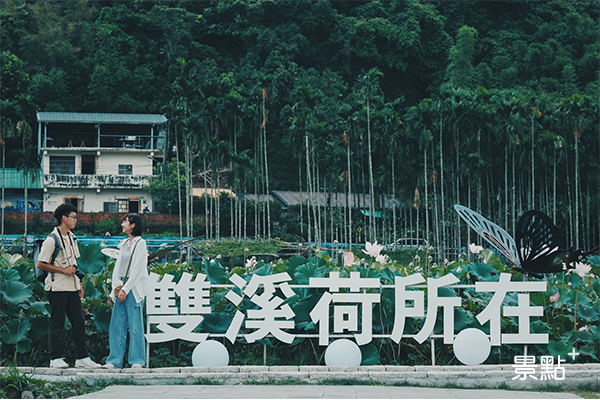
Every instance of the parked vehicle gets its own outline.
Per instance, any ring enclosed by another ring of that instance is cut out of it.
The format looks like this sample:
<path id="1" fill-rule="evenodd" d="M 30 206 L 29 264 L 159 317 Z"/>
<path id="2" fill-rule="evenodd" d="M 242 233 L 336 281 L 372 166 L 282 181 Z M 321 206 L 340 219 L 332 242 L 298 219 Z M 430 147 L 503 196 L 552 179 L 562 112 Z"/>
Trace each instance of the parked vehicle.
<path id="1" fill-rule="evenodd" d="M 428 240 L 421 238 L 400 238 L 395 241 L 397 242 L 391 244 L 387 244 L 385 247 L 386 250 L 415 250 L 421 248 L 419 247 L 425 248 L 429 246 Z"/>
<path id="2" fill-rule="evenodd" d="M 23 200 L 17 200 L 17 206 L 15 207 L 13 203 L 4 202 L 3 207 L 5 211 L 25 211 L 25 201 Z M 35 211 L 37 212 L 42 211 L 40 206 L 33 200 L 28 200 L 27 205 L 28 203 L 27 211 L 31 212 Z"/>

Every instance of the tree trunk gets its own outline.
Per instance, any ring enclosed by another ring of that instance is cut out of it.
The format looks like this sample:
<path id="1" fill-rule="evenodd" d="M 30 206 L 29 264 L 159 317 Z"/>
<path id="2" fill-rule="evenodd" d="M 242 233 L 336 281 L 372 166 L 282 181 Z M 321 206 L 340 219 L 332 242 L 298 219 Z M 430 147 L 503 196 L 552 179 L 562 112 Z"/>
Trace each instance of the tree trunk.
<path id="1" fill-rule="evenodd" d="M 310 169 L 309 146 L 309 141 L 308 136 L 309 135 L 305 134 L 305 141 L 306 163 L 307 187 L 308 192 L 307 211 L 307 231 L 309 247 L 312 239 L 311 218 L 312 193 L 311 174 Z"/>
<path id="2" fill-rule="evenodd" d="M 577 247 L 580 245 L 579 228 L 579 193 L 580 189 L 579 166 L 579 149 L 578 145 L 579 123 L 577 123 L 574 130 L 574 136 L 575 164 L 574 168 L 575 172 L 574 192 L 575 196 L 575 208 L 574 212 L 575 216 L 574 224 L 575 230 L 574 235 L 575 235 L 573 244 Z"/>
<path id="3" fill-rule="evenodd" d="M 267 199 L 266 204 L 266 214 L 267 222 L 266 226 L 267 236 L 270 241 L 271 238 L 271 230 L 270 207 L 270 203 L 268 200 L 268 196 L 270 195 L 269 184 L 269 172 L 268 167 L 267 144 L 266 127 L 267 125 L 266 120 L 267 116 L 266 111 L 266 96 L 263 96 L 263 100 L 262 104 L 263 108 L 263 116 L 264 120 L 263 129 L 263 138 L 264 160 L 265 178 Z"/>
<path id="4" fill-rule="evenodd" d="M 347 205 L 348 209 L 348 242 L 349 248 L 351 251 L 352 247 L 352 208 L 350 204 L 349 198 L 352 194 L 352 182 L 351 161 L 350 144 L 350 140 L 348 137 L 347 152 L 347 169 L 348 177 L 347 175 L 348 185 Z"/>
<path id="5" fill-rule="evenodd" d="M 180 160 L 179 156 L 178 135 L 175 131 L 176 147 L 176 160 L 177 166 L 176 171 L 178 191 L 178 203 L 179 223 L 179 227 L 180 241 L 183 241 L 183 234 L 182 211 L 182 203 L 181 193 L 180 170 Z"/>
<path id="6" fill-rule="evenodd" d="M 5 144 L 1 144 L 2 146 L 2 180 L 3 184 L 1 188 L 1 201 L 0 205 L 1 213 L 0 221 L 1 227 L 1 239 L 2 241 L 0 247 L 1 251 L 4 251 L 5 239 L 5 234 L 4 213 L 5 209 L 4 205 L 5 197 L 5 184 L 6 180 L 5 173 L 5 154 L 6 148 Z"/>
<path id="7" fill-rule="evenodd" d="M 392 216 L 393 220 L 392 225 L 393 223 L 393 250 L 397 249 L 396 248 L 397 234 L 396 220 L 397 222 L 396 205 L 395 201 L 396 197 L 395 186 L 396 181 L 395 176 L 395 158 L 393 153 L 391 158 L 392 180 L 392 204 L 393 208 L 392 210 L 393 214 Z"/>
<path id="8" fill-rule="evenodd" d="M 375 197 L 374 194 L 374 189 L 373 166 L 372 161 L 371 138 L 370 113 L 370 100 L 367 96 L 367 131 L 368 153 L 369 175 L 370 199 L 370 239 L 372 243 L 375 239 L 375 235 L 374 208 Z"/>
<path id="9" fill-rule="evenodd" d="M 27 257 L 27 253 L 26 251 L 27 245 L 28 223 L 28 181 L 29 175 L 27 167 L 24 173 L 24 198 L 25 202 L 24 207 L 24 230 L 23 253 L 23 258 Z"/>

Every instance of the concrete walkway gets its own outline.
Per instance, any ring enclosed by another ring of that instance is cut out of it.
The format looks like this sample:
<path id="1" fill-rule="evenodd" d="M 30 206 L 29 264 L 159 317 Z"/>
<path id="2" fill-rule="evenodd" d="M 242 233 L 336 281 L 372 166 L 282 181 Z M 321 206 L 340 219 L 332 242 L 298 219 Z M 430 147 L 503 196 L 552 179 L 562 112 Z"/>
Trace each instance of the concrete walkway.
<path id="1" fill-rule="evenodd" d="M 116 383 L 99 392 L 79 397 L 84 398 L 250 398 L 484 398 L 503 398 L 507 399 L 528 398 L 579 398 L 571 392 L 600 388 L 600 364 L 564 364 L 564 379 L 541 379 L 539 368 L 536 373 L 537 379 L 530 377 L 523 379 L 516 374 L 515 365 L 500 365 L 458 366 L 391 366 L 387 365 L 354 367 L 330 366 L 237 366 L 215 367 L 178 367 L 143 369 L 92 369 L 70 368 L 66 369 L 19 367 L 19 372 L 33 378 L 49 381 L 70 381 L 83 380 L 89 383 L 99 380 Z M 5 367 L 0 367 L 0 373 L 4 373 Z"/>
<path id="2" fill-rule="evenodd" d="M 538 392 L 495 390 L 422 388 L 418 387 L 371 386 L 338 386 L 316 385 L 169 385 L 147 386 L 125 386 L 119 385 L 108 387 L 101 391 L 72 398 L 91 399 L 173 399 L 177 398 L 186 399 L 578 399 L 582 398 L 570 393 L 552 392 Z"/>

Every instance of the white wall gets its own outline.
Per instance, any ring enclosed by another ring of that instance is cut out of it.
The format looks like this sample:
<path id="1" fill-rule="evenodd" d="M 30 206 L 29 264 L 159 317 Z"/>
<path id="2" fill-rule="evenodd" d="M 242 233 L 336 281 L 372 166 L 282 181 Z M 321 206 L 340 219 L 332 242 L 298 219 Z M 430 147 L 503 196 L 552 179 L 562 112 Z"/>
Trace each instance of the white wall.
<path id="1" fill-rule="evenodd" d="M 152 175 L 152 160 L 148 156 L 153 153 L 147 150 L 124 150 L 120 149 L 102 149 L 98 151 L 90 148 L 88 154 L 93 152 L 96 153 L 96 175 L 113 175 L 118 174 L 118 164 L 129 164 L 133 165 L 133 175 L 143 175 L 148 176 Z M 59 149 L 45 150 L 43 156 L 43 174 L 50 174 L 50 167 L 49 156 L 75 156 L 75 174 L 81 174 L 81 158 L 82 148 L 72 148 L 70 149 Z"/>
<path id="2" fill-rule="evenodd" d="M 57 149 L 53 148 L 44 150 L 43 157 L 43 174 L 50 174 L 49 156 L 75 156 L 75 175 L 81 175 L 81 153 L 96 153 L 96 175 L 119 175 L 119 164 L 132 165 L 132 176 L 152 176 L 152 168 L 153 162 L 149 155 L 154 155 L 154 151 L 142 149 L 106 148 L 99 149 L 93 148 L 63 148 Z M 53 211 L 56 207 L 64 202 L 65 197 L 76 197 L 83 200 L 82 212 L 104 212 L 104 202 L 115 202 L 119 199 L 128 199 L 136 197 L 140 199 L 140 212 L 147 206 L 152 212 L 153 208 L 152 200 L 145 190 L 135 189 L 102 189 L 98 192 L 95 188 L 88 189 L 75 187 L 71 188 L 58 188 L 46 187 L 43 192 L 44 203 L 43 207 L 45 211 Z"/>
<path id="3" fill-rule="evenodd" d="M 49 188 L 44 195 L 44 211 L 54 211 L 59 205 L 64 203 L 65 197 L 70 197 L 75 196 L 79 199 L 83 199 L 83 203 L 82 212 L 103 212 L 104 208 L 104 202 L 115 202 L 119 199 L 129 199 L 137 197 L 140 201 L 140 214 L 146 205 L 152 212 L 153 208 L 153 203 L 147 192 L 143 190 L 131 190 L 133 189 L 119 190 L 111 189 L 101 190 L 99 194 L 95 189 L 55 189 Z"/>

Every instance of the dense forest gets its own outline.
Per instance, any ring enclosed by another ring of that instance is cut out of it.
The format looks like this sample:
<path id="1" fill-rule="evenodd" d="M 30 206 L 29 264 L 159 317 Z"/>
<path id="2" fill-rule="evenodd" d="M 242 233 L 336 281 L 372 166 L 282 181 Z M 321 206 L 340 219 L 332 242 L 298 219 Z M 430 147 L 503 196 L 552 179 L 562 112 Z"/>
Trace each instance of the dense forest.
<path id="1" fill-rule="evenodd" d="M 297 228 L 280 228 L 310 241 L 389 241 L 402 236 L 426 237 L 434 245 L 458 246 L 473 238 L 452 208 L 456 202 L 470 207 L 512 232 L 521 212 L 534 208 L 546 212 L 567 232 L 567 243 L 589 249 L 600 243 L 600 31 L 599 0 L 501 1 L 408 0 L 404 1 L 298 1 L 264 0 L 200 1 L 0 0 L 1 46 L 1 140 L 4 165 L 22 168 L 34 141 L 35 111 L 163 113 L 169 118 L 167 160 L 171 160 L 153 187 L 162 210 L 188 215 L 230 207 L 231 222 L 209 226 L 208 236 L 273 236 L 270 203 L 253 205 L 254 231 L 248 233 L 242 220 L 249 212 L 240 202 L 211 201 L 201 210 L 183 196 L 181 202 L 163 182 L 175 175 L 184 193 L 191 193 L 190 184 L 231 188 L 237 193 L 267 194 L 274 190 L 306 191 L 308 200 L 294 219 Z M 364 194 L 375 200 L 363 210 L 316 205 L 316 193 Z M 400 200 L 391 208 L 381 206 L 388 195 Z"/>

